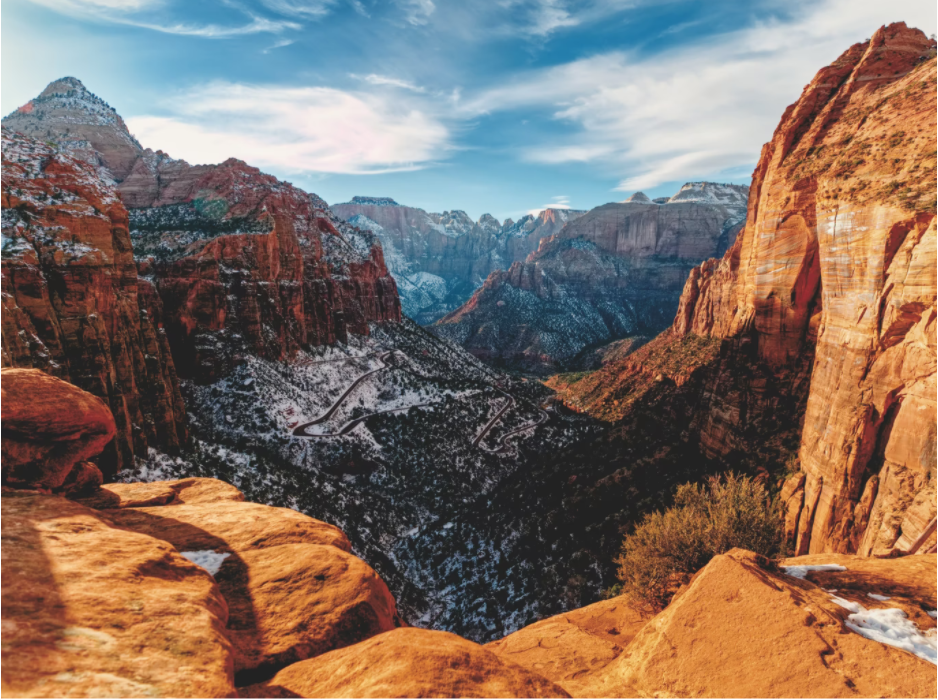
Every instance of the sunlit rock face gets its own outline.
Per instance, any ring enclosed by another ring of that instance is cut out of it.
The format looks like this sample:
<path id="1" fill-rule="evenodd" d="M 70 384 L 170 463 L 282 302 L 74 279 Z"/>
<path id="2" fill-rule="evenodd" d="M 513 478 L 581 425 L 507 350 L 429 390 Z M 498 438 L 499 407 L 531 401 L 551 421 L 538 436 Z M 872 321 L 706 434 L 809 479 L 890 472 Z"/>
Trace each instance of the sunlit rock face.
<path id="1" fill-rule="evenodd" d="M 114 188 L 88 163 L 3 127 L 2 235 L 3 347 L 2 362 L 5 367 L 34 367 L 73 383 L 103 399 L 114 413 L 117 433 L 99 463 L 106 475 L 132 464 L 133 454 L 146 454 L 148 446 L 174 451 L 186 440 L 185 412 L 163 319 L 162 305 L 149 282 L 138 279 L 128 227 L 128 214 Z"/>
<path id="2" fill-rule="evenodd" d="M 830 551 L 870 553 L 906 548 L 935 514 L 935 310 L 936 288 L 935 166 L 935 43 L 902 23 L 881 28 L 868 43 L 856 44 L 814 78 L 797 102 L 789 107 L 754 173 L 746 229 L 721 261 L 708 261 L 690 274 L 672 332 L 752 341 L 757 358 L 783 377 L 814 356 L 802 373 L 808 398 L 799 453 L 802 474 L 793 477 L 788 495 L 789 526 L 798 553 Z M 710 406 L 724 405 L 702 421 L 705 436 L 714 453 L 728 450 L 733 437 L 744 429 L 745 417 L 728 409 L 739 401 L 716 390 Z"/>
<path id="3" fill-rule="evenodd" d="M 747 186 L 689 183 L 663 204 L 653 202 L 640 192 L 623 202 L 602 205 L 566 224 L 556 235 L 541 237 L 538 249 L 524 260 L 492 274 L 469 301 L 433 327 L 441 335 L 456 341 L 475 355 L 494 364 L 542 372 L 567 368 L 583 349 L 626 336 L 654 334 L 670 325 L 687 273 L 702 260 L 722 253 L 732 244 L 744 218 Z"/>
<path id="4" fill-rule="evenodd" d="M 431 323 L 464 303 L 492 271 L 506 268 L 536 250 L 541 239 L 557 232 L 568 222 L 585 212 L 566 209 L 546 209 L 535 215 L 527 215 L 515 222 L 507 219 L 503 224 L 489 214 L 484 214 L 474 223 L 464 211 L 454 210 L 438 214 L 399 204 L 391 198 L 356 196 L 349 202 L 332 205 L 332 210 L 355 227 L 374 233 L 381 242 L 388 267 L 397 282 L 404 313 L 422 324 Z"/>

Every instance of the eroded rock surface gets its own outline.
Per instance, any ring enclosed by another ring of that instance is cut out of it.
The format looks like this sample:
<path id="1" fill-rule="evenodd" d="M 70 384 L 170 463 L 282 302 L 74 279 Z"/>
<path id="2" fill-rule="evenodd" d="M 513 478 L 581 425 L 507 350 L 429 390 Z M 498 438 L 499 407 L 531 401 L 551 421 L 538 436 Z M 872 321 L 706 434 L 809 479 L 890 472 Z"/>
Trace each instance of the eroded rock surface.
<path id="1" fill-rule="evenodd" d="M 180 555 L 170 544 L 151 537 L 111 527 L 98 512 L 59 497 L 4 488 L 2 496 L 2 598 L 3 620 L 2 653 L 3 695 L 22 697 L 229 697 L 234 695 L 232 650 L 225 631 L 229 609 L 212 576 Z"/>
<path id="2" fill-rule="evenodd" d="M 148 294 L 147 284 L 138 280 L 128 228 L 128 215 L 115 190 L 92 166 L 48 145 L 12 132 L 3 126 L 2 231 L 2 366 L 34 367 L 72 383 L 108 402 L 118 429 L 113 442 L 97 462 L 107 476 L 131 464 L 134 454 L 145 455 L 149 446 L 172 452 L 186 440 L 185 412 L 167 337 L 163 330 L 161 305 Z"/>
<path id="3" fill-rule="evenodd" d="M 73 385 L 37 370 L 4 368 L 0 372 L 0 387 L 2 391 L 2 470 L 4 483 L 20 487 L 53 489 L 63 485 L 76 464 L 99 454 L 115 435 L 115 424 L 111 412 L 102 400 Z M 82 482 L 94 477 L 81 476 Z"/>
<path id="4" fill-rule="evenodd" d="M 789 459 L 799 470 L 786 487 L 788 527 L 797 553 L 832 551 L 871 554 L 906 549 L 935 514 L 936 414 L 935 42 L 901 23 L 879 29 L 870 41 L 853 46 L 813 80 L 786 113 L 754 172 L 746 228 L 721 260 L 710 260 L 690 272 L 671 331 L 656 343 L 659 354 L 644 365 L 664 367 L 698 337 L 717 344 L 720 349 L 682 367 L 685 378 L 697 371 L 697 382 L 681 400 L 696 405 L 686 433 L 707 457 L 726 459 L 777 439 L 783 430 L 798 429 L 798 446 Z M 575 383 L 561 382 L 565 399 L 572 405 L 605 417 L 621 418 L 635 386 L 645 389 L 651 381 L 638 362 L 639 354 Z"/>
<path id="5" fill-rule="evenodd" d="M 581 681 L 583 696 L 604 697 L 648 696 L 705 697 L 932 697 L 937 690 L 934 664 L 908 652 L 861 636 L 846 626 L 850 611 L 839 605 L 829 593 L 811 582 L 786 575 L 771 563 L 741 549 L 714 558 L 662 613 L 651 619 L 612 663 Z M 915 600 L 920 607 L 934 605 L 936 557 L 928 554 L 916 579 L 928 594 Z M 934 620 L 923 612 L 917 622 L 934 633 Z M 879 573 L 888 580 L 894 562 L 885 562 Z M 864 597 L 866 607 L 889 604 Z M 844 557 L 848 570 L 857 557 Z M 884 591 L 890 586 L 877 582 L 872 586 Z"/>
<path id="6" fill-rule="evenodd" d="M 292 665 L 279 672 L 268 682 L 241 689 L 242 697 L 370 698 L 447 697 L 491 697 L 496 698 L 569 697 L 561 688 L 540 676 L 503 660 L 483 647 L 449 633 L 411 628 L 384 633 L 359 644 Z"/>
<path id="7" fill-rule="evenodd" d="M 487 644 L 486 648 L 502 658 L 539 674 L 559 685 L 574 697 L 588 695 L 588 688 L 582 688 L 580 679 L 605 667 L 620 655 L 646 621 L 638 612 L 629 607 L 625 599 L 619 597 L 603 601 L 537 622 L 499 640 Z"/>
<path id="8" fill-rule="evenodd" d="M 566 224 L 557 234 L 541 239 L 537 250 L 525 260 L 493 273 L 466 304 L 437 322 L 433 331 L 458 343 L 483 360 L 529 370 L 548 371 L 571 366 L 571 360 L 585 348 L 627 336 L 658 333 L 671 323 L 688 272 L 703 259 L 723 253 L 735 238 L 745 214 L 746 187 L 708 183 L 690 183 L 664 205 L 640 199 L 603 205 Z"/>

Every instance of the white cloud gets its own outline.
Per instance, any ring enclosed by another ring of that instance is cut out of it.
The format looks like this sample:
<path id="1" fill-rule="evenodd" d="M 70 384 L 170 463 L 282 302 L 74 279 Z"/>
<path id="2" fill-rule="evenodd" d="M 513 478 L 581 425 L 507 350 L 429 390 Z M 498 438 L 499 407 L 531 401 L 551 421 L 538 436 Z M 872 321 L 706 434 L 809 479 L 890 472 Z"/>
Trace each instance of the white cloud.
<path id="1" fill-rule="evenodd" d="M 527 32 L 534 36 L 546 36 L 558 29 L 578 25 L 581 21 L 570 14 L 562 0 L 539 0 L 531 10 L 530 21 L 526 28 Z"/>
<path id="2" fill-rule="evenodd" d="M 259 33 L 280 33 L 286 30 L 298 30 L 302 26 L 296 22 L 272 20 L 249 13 L 245 13 L 250 21 L 239 25 L 197 24 L 178 22 L 167 23 L 149 19 L 150 15 L 140 14 L 160 9 L 164 3 L 160 0 L 30 0 L 34 3 L 75 18 L 142 28 L 162 33 L 215 39 Z"/>
<path id="3" fill-rule="evenodd" d="M 410 24 L 416 26 L 423 26 L 428 24 L 437 7 L 433 0 L 395 0 L 399 8 L 403 11 L 405 21 Z"/>
<path id="4" fill-rule="evenodd" d="M 449 147 L 449 130 L 439 119 L 407 101 L 320 87 L 300 88 L 215 83 L 193 89 L 169 102 L 170 116 L 140 116 L 127 119 L 129 127 L 144 144 L 151 144 L 192 163 L 217 163 L 234 156 L 254 165 L 283 173 L 314 172 L 353 174 L 368 174 L 419 169 L 440 158 Z"/>
<path id="5" fill-rule="evenodd" d="M 622 176 L 618 189 L 628 191 L 652 187 L 667 181 L 714 177 L 731 168 L 755 164 L 763 143 L 768 141 L 785 107 L 796 99 L 815 73 L 854 43 L 869 37 L 880 25 L 901 18 L 929 33 L 935 31 L 935 5 L 914 0 L 895 0 L 887 5 L 869 0 L 828 0 L 801 4 L 794 20 L 784 22 L 770 17 L 755 26 L 705 39 L 648 57 L 626 51 L 612 52 L 520 75 L 505 83 L 462 100 L 460 107 L 466 118 L 508 110 L 548 109 L 557 121 L 574 126 L 574 134 L 518 148 L 524 160 L 541 163 L 590 162 Z"/>
<path id="6" fill-rule="evenodd" d="M 569 196 L 564 195 L 551 197 L 551 204 L 546 204 L 538 208 L 528 210 L 528 214 L 536 217 L 543 211 L 547 209 L 569 209 L 571 208 Z"/>
<path id="7" fill-rule="evenodd" d="M 262 4 L 269 9 L 282 15 L 297 17 L 307 19 L 318 19 L 327 15 L 331 12 L 337 0 L 261 0 Z"/>
<path id="8" fill-rule="evenodd" d="M 362 76 L 350 73 L 350 77 L 376 86 L 386 86 L 395 87 L 408 90 L 419 93 L 425 93 L 426 89 L 406 80 L 375 74 L 371 74 Z"/>

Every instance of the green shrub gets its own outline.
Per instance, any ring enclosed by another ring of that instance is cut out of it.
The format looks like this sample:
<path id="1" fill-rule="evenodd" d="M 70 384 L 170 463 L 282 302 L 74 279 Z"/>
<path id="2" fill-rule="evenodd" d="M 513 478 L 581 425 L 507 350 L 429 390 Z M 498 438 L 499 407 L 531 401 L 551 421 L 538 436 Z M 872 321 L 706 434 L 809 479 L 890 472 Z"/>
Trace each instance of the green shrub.
<path id="1" fill-rule="evenodd" d="M 631 606 L 645 614 L 655 614 L 665 607 L 679 588 L 690 580 L 691 576 L 717 555 L 738 547 L 771 557 L 784 554 L 784 516 L 779 502 L 770 498 L 762 483 L 751 478 L 730 473 L 724 477 L 710 477 L 704 485 L 688 484 L 680 486 L 675 495 L 675 505 L 667 510 L 647 515 L 632 535 L 625 538 L 620 556 L 616 559 L 622 594 L 628 596 Z"/>

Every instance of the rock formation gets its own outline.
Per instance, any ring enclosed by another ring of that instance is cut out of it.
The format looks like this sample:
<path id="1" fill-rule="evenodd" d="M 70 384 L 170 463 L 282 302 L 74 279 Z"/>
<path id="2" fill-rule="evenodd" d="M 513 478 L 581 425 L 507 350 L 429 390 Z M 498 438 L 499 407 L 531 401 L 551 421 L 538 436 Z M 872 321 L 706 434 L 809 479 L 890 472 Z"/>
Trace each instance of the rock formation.
<path id="1" fill-rule="evenodd" d="M 549 371 L 568 367 L 583 349 L 626 336 L 661 332 L 671 321 L 685 280 L 692 267 L 709 256 L 722 254 L 733 241 L 745 214 L 745 186 L 690 183 L 662 206 L 636 195 L 625 202 L 600 206 L 564 226 L 557 235 L 542 238 L 538 250 L 508 269 L 494 272 L 465 305 L 437 322 L 433 331 L 458 343 L 477 356 L 494 364 L 536 371 Z"/>
<path id="2" fill-rule="evenodd" d="M 232 485 L 203 477 L 144 484 L 111 484 L 79 500 L 11 486 L 38 484 L 51 469 L 41 456 L 62 420 L 49 427 L 43 407 L 56 406 L 69 417 L 74 436 L 101 436 L 100 424 L 114 430 L 103 401 L 37 370 L 3 370 L 2 454 L 38 454 L 21 468 L 19 480 L 3 486 L 3 693 L 21 697 L 173 696 L 178 697 L 611 697 L 668 695 L 720 697 L 884 696 L 935 697 L 935 554 L 883 560 L 833 555 L 800 557 L 777 563 L 738 549 L 713 559 L 656 618 L 641 620 L 620 597 L 540 622 L 484 647 L 449 633 L 406 627 L 384 582 L 365 563 L 348 553 L 348 539 L 337 528 L 292 511 L 248 502 Z M 51 451 L 56 472 L 74 471 L 76 459 L 95 457 L 88 441 L 67 453 Z M 27 388 L 40 409 L 26 415 L 21 398 Z"/>
<path id="3" fill-rule="evenodd" d="M 572 385 L 557 382 L 570 404 L 607 418 L 620 419 L 633 403 L 635 387 L 650 387 L 656 373 L 679 386 L 694 376 L 694 391 L 681 399 L 697 406 L 689 428 L 705 454 L 716 457 L 751 447 L 755 433 L 764 441 L 788 427 L 798 429 L 797 470 L 785 486 L 790 530 L 798 553 L 833 551 L 867 554 L 906 548 L 935 514 L 936 410 L 935 43 L 901 23 L 879 29 L 870 41 L 852 47 L 813 80 L 786 113 L 754 172 L 746 228 L 722 260 L 710 260 L 690 272 L 671 331 L 634 355 Z M 690 346 L 710 349 L 694 358 L 684 352 Z M 778 406 L 797 405 L 784 411 L 795 420 L 778 418 Z"/>
<path id="4" fill-rule="evenodd" d="M 186 442 L 185 410 L 176 375 L 204 382 L 225 375 L 247 353 L 273 359 L 288 359 L 301 350 L 347 340 L 350 334 L 368 335 L 370 322 L 400 319 L 400 301 L 375 238 L 337 219 L 322 200 L 233 159 L 216 166 L 191 166 L 157 151 L 143 150 L 114 111 L 72 77 L 53 82 L 42 95 L 3 120 L 3 366 L 36 367 L 73 382 L 107 401 L 115 417 L 118 432 L 99 464 L 108 478 L 146 454 L 149 446 L 172 453 Z"/>
<path id="5" fill-rule="evenodd" d="M 144 149 L 130 133 L 122 119 L 106 102 L 93 94 L 77 78 L 67 77 L 51 83 L 34 99 L 3 119 L 3 126 L 42 142 L 51 142 L 58 148 L 89 164 L 106 180 L 120 181 L 126 178 Z"/>
<path id="6" fill-rule="evenodd" d="M 62 486 L 75 466 L 100 453 L 113 437 L 116 431 L 113 415 L 102 400 L 68 383 L 37 370 L 4 368 L 0 373 L 0 388 L 2 392 L 2 483 L 31 488 L 52 489 Z"/>
<path id="7" fill-rule="evenodd" d="M 849 615 L 853 609 L 893 609 L 915 627 L 923 640 L 934 633 L 934 620 L 922 610 L 934 604 L 936 556 L 912 557 L 902 562 L 881 562 L 866 576 L 856 577 L 853 568 L 858 559 L 850 556 L 842 560 L 855 583 L 849 591 L 837 589 L 836 597 L 815 583 L 783 574 L 774 564 L 741 549 L 712 559 L 664 611 L 647 622 L 617 658 L 597 671 L 577 679 L 581 697 L 671 696 L 676 697 L 931 697 L 936 691 L 934 663 L 866 637 L 871 629 Z M 836 587 L 841 577 L 829 575 L 824 584 Z M 799 566 L 800 560 L 788 560 L 782 564 Z M 869 598 L 871 593 L 887 600 Z"/>
<path id="8" fill-rule="evenodd" d="M 186 440 L 185 413 L 158 297 L 148 282 L 138 279 L 128 227 L 128 215 L 115 190 L 89 165 L 49 146 L 3 128 L 2 231 L 2 366 L 38 368 L 75 384 L 105 400 L 116 418 L 116 436 L 99 463 L 107 475 L 131 464 L 134 454 L 145 455 L 150 445 L 172 453 Z"/>
<path id="9" fill-rule="evenodd" d="M 388 266 L 398 285 L 405 313 L 422 324 L 429 324 L 464 303 L 491 272 L 507 267 L 536 250 L 540 240 L 559 231 L 565 223 L 582 215 L 582 211 L 554 209 L 545 209 L 536 216 L 526 215 L 517 222 L 508 220 L 503 224 L 489 214 L 485 214 L 475 223 L 464 212 L 457 210 L 439 214 L 401 205 L 389 198 L 355 197 L 349 202 L 332 205 L 332 211 L 358 228 L 372 232 L 380 239 Z"/>

